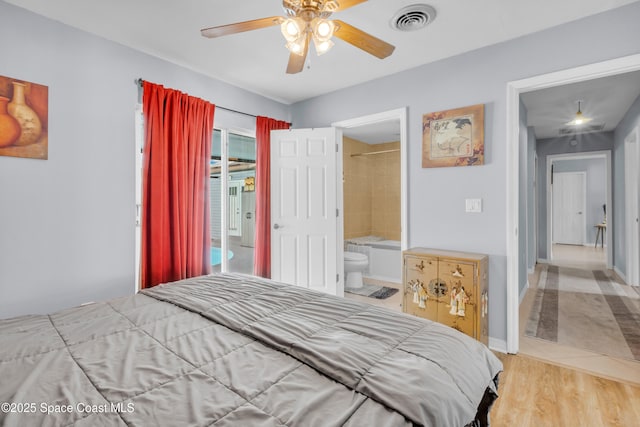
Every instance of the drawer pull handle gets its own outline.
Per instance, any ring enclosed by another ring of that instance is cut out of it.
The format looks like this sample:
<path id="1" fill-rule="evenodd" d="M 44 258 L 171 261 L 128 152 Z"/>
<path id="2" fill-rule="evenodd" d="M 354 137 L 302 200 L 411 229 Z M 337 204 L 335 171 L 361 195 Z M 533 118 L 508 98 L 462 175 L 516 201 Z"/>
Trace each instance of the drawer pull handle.
<path id="1" fill-rule="evenodd" d="M 422 260 L 421 259 L 420 264 L 416 264 L 415 267 L 422 272 L 423 272 L 425 266 L 424 264 L 424 260 Z"/>

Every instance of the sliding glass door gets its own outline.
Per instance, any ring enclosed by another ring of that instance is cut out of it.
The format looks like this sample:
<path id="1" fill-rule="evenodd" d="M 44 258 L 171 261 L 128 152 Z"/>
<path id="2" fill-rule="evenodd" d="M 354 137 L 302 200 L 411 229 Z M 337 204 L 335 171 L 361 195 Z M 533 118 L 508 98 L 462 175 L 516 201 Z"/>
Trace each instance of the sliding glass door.
<path id="1" fill-rule="evenodd" d="M 213 134 L 210 176 L 211 208 L 210 213 L 211 239 L 211 262 L 213 272 L 235 272 L 253 274 L 254 235 L 255 227 L 255 177 L 256 147 L 255 136 L 249 133 L 223 129 L 215 129 Z"/>

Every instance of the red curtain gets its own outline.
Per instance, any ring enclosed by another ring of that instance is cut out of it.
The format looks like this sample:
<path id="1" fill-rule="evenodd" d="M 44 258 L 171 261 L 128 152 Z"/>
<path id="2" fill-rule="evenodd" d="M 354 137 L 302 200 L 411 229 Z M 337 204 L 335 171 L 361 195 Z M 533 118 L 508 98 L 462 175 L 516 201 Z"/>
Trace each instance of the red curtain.
<path id="1" fill-rule="evenodd" d="M 254 275 L 269 278 L 271 277 L 271 226 L 270 203 L 270 131 L 280 129 L 290 129 L 290 124 L 286 122 L 259 116 L 256 123 L 256 177 L 255 182 L 256 190 L 256 217 L 254 251 Z"/>
<path id="2" fill-rule="evenodd" d="M 163 283 L 210 273 L 209 184 L 209 170 L 214 112 L 215 106 L 208 102 L 162 86 L 144 82 L 143 91 L 143 112 L 145 120 L 145 134 L 143 178 L 142 234 L 141 253 L 141 287 L 146 288 Z"/>

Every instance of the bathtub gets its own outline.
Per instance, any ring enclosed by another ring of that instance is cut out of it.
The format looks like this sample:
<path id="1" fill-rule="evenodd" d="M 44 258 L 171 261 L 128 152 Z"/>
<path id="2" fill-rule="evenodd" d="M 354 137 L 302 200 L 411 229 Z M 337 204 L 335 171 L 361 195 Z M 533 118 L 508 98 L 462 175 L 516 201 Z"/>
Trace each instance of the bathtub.
<path id="1" fill-rule="evenodd" d="M 345 250 L 352 252 L 356 252 L 366 254 L 369 259 L 369 265 L 363 273 L 364 277 L 369 278 L 397 283 L 401 283 L 402 275 L 402 265 L 401 242 L 392 240 L 383 240 L 382 238 L 374 236 L 356 238 L 345 241 Z"/>

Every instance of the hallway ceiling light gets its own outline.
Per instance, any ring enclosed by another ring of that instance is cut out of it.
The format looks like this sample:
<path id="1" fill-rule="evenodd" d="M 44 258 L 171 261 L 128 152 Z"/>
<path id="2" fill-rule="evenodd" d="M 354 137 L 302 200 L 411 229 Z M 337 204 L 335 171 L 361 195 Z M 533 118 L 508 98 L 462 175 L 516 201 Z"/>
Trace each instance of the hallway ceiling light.
<path id="1" fill-rule="evenodd" d="M 592 120 L 593 119 L 585 117 L 581 111 L 581 101 L 578 101 L 578 111 L 577 111 L 574 119 L 567 123 L 566 124 L 566 125 L 579 126 L 584 124 Z"/>

